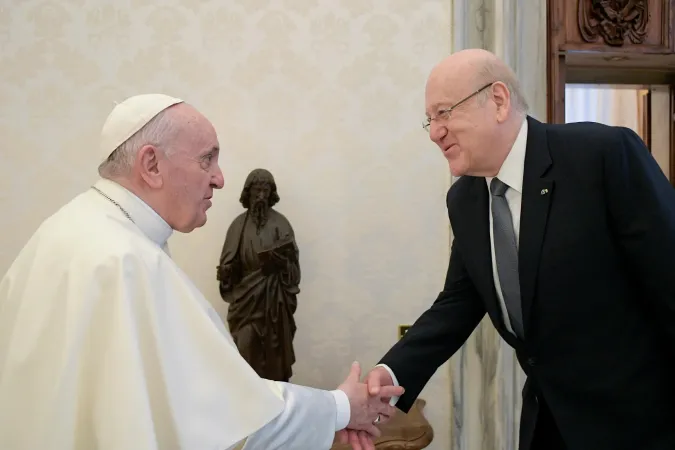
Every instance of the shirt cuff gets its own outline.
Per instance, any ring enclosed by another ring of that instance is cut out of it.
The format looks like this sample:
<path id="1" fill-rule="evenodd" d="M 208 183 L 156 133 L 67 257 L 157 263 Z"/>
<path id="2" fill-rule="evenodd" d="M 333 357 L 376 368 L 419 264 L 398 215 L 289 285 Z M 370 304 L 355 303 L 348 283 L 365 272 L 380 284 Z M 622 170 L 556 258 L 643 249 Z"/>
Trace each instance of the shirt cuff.
<path id="1" fill-rule="evenodd" d="M 349 400 L 345 392 L 338 390 L 329 391 L 333 394 L 335 400 L 336 406 L 336 415 L 335 432 L 339 431 L 347 427 L 351 418 L 351 409 Z"/>
<path id="2" fill-rule="evenodd" d="M 375 366 L 378 367 L 382 367 L 386 369 L 390 375 L 392 379 L 394 386 L 399 386 L 398 380 L 393 372 L 387 365 L 383 364 L 379 364 Z M 391 406 L 395 406 L 398 401 L 400 397 L 398 396 L 392 396 L 390 400 L 390 404 Z"/>

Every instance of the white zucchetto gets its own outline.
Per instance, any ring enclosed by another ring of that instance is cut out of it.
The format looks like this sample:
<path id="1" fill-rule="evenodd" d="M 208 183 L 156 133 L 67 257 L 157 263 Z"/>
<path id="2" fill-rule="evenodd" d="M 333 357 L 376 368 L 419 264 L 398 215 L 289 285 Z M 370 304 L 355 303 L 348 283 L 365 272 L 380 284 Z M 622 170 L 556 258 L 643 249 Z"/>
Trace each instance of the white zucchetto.
<path id="1" fill-rule="evenodd" d="M 103 126 L 101 133 L 100 149 L 102 160 L 107 159 L 113 151 L 132 136 L 162 111 L 171 106 L 183 102 L 183 100 L 163 94 L 143 94 L 130 97 L 122 102 L 117 104 L 108 116 Z"/>

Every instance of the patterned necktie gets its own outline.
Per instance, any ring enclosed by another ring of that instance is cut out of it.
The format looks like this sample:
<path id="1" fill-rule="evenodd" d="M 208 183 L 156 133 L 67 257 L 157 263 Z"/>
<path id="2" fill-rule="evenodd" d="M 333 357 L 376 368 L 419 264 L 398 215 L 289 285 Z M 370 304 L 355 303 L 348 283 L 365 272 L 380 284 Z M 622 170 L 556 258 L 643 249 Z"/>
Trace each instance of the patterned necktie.
<path id="1" fill-rule="evenodd" d="M 512 328 L 518 337 L 523 338 L 524 334 L 518 266 L 518 252 L 510 209 L 504 195 L 508 186 L 496 177 L 490 182 L 490 189 L 492 196 L 492 206 L 494 245 L 497 269 L 501 288 Z"/>

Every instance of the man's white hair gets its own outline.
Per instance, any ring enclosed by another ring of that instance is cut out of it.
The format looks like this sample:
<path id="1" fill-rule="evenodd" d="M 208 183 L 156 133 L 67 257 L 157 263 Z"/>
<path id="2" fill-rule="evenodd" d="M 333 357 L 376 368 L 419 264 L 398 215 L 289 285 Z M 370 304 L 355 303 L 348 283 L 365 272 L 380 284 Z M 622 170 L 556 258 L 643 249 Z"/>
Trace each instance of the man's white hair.
<path id="1" fill-rule="evenodd" d="M 156 146 L 161 149 L 167 154 L 171 152 L 171 147 L 170 143 L 176 131 L 175 123 L 170 112 L 171 107 L 159 113 L 139 130 L 128 139 L 115 149 L 105 161 L 99 165 L 98 170 L 101 177 L 108 178 L 112 178 L 126 175 L 131 171 L 138 150 L 146 145 L 151 145 Z"/>
<path id="2" fill-rule="evenodd" d="M 507 66 L 497 61 L 488 60 L 481 63 L 481 67 L 478 71 L 478 79 L 483 83 L 487 83 L 500 81 L 505 84 L 510 93 L 512 105 L 516 111 L 525 114 L 529 111 L 529 106 L 515 73 Z"/>

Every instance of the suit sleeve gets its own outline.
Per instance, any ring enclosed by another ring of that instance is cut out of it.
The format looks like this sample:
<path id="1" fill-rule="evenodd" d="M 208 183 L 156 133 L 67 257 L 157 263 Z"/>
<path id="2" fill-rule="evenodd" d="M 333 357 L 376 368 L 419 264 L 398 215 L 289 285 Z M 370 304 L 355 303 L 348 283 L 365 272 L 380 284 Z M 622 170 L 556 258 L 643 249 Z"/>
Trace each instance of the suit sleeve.
<path id="1" fill-rule="evenodd" d="M 463 345 L 485 314 L 484 306 L 465 268 L 460 251 L 455 239 L 452 245 L 450 258 L 444 288 L 431 307 L 421 315 L 401 340 L 392 347 L 381 360 L 379 364 L 384 364 L 394 373 L 399 385 L 404 387 L 405 391 L 396 404 L 398 408 L 407 413 L 426 384 L 438 368 L 444 363 Z"/>
<path id="2" fill-rule="evenodd" d="M 635 274 L 640 292 L 644 294 L 639 297 L 655 314 L 671 341 L 675 343 L 675 190 L 645 146 L 642 140 L 630 129 L 620 127 L 616 144 L 606 153 L 604 167 L 604 184 L 607 198 L 610 227 L 631 274 Z"/>

